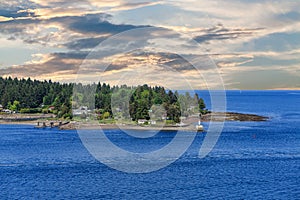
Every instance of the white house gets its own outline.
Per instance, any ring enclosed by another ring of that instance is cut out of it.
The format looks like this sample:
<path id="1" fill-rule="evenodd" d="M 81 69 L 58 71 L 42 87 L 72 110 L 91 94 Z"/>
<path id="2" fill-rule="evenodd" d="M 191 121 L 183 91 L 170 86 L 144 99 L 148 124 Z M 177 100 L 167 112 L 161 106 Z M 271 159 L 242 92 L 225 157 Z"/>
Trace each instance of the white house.
<path id="1" fill-rule="evenodd" d="M 79 109 L 75 109 L 73 110 L 73 114 L 74 116 L 87 115 L 89 110 L 88 111 L 88 107 L 86 106 L 83 106 L 79 107 Z"/>
<path id="2" fill-rule="evenodd" d="M 149 120 L 143 119 L 139 119 L 138 122 L 139 125 L 143 125 L 147 123 L 152 125 L 156 125 L 158 123 L 154 120 Z"/>
<path id="3" fill-rule="evenodd" d="M 13 112 L 12 111 L 8 109 L 4 109 L 3 112 L 8 114 L 12 114 Z"/>
<path id="4" fill-rule="evenodd" d="M 138 119 L 138 123 L 139 125 L 143 125 L 149 121 L 145 119 Z"/>
<path id="5" fill-rule="evenodd" d="M 150 123 L 152 125 L 156 125 L 158 123 L 154 120 L 151 120 Z"/>

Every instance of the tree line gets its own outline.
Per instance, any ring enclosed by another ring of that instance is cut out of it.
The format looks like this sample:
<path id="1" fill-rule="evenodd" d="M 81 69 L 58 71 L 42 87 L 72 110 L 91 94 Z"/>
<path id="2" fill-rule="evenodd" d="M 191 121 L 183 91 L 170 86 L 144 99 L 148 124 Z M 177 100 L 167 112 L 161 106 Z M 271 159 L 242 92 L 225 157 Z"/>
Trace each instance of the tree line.
<path id="1" fill-rule="evenodd" d="M 73 84 L 70 83 L 66 84 L 67 83 L 62 84 L 57 82 L 47 81 L 42 81 L 27 79 L 18 79 L 16 78 L 12 79 L 11 77 L 5 78 L 0 77 L 0 104 L 5 108 L 10 109 L 13 111 L 18 112 L 22 111 L 24 113 L 35 113 L 48 112 L 48 107 L 53 105 L 53 113 L 58 115 L 58 117 L 66 117 L 71 116 L 71 99 L 73 88 Z"/>
<path id="2" fill-rule="evenodd" d="M 200 112 L 206 112 L 204 100 L 196 94 L 192 96 L 187 92 L 184 94 L 180 94 L 176 91 L 167 90 L 163 87 L 158 86 L 152 87 L 147 85 L 130 87 L 125 85 L 112 87 L 108 84 L 104 83 L 97 83 L 85 85 L 76 83 L 61 83 L 49 81 L 41 81 L 28 79 L 6 78 L 0 77 L 0 104 L 5 108 L 16 112 L 27 113 L 54 113 L 60 118 L 72 118 L 72 108 L 78 108 L 83 105 L 95 110 L 100 117 L 105 115 L 106 118 L 120 118 L 129 119 L 136 121 L 139 119 L 150 119 L 152 115 L 165 118 L 176 122 L 180 122 L 180 117 L 187 116 Z"/>

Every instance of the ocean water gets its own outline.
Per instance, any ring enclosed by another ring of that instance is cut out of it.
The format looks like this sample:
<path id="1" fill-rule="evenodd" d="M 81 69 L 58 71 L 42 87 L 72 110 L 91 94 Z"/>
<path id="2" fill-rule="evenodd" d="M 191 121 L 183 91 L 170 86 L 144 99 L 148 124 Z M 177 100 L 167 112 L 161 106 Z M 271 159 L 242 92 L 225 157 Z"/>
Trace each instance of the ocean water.
<path id="1" fill-rule="evenodd" d="M 112 169 L 99 162 L 89 153 L 81 142 L 76 131 L 60 131 L 56 129 L 39 129 L 26 125 L 0 125 L 0 199 L 300 199 L 300 91 L 228 91 L 227 96 L 228 111 L 235 111 L 263 115 L 271 118 L 266 122 L 226 122 L 224 129 L 218 142 L 211 153 L 203 159 L 198 158 L 198 151 L 206 134 L 198 134 L 187 152 L 171 165 L 155 172 L 144 174 L 129 174 Z M 147 152 L 159 149 L 170 142 L 177 132 L 161 132 L 151 138 L 145 139 L 131 137 L 118 130 L 104 131 L 108 137 L 117 145 L 127 150 L 135 152 Z M 209 107 L 209 95 L 207 91 L 199 91 L 200 96 L 204 97 Z M 209 123 L 204 123 L 206 129 Z"/>

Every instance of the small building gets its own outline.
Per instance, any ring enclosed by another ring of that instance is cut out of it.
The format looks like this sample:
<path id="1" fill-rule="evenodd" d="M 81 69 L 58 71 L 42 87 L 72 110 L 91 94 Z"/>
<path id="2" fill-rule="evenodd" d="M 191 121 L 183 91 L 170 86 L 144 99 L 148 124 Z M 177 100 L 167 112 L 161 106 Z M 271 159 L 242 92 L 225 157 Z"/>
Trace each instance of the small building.
<path id="1" fill-rule="evenodd" d="M 152 125 L 156 125 L 158 123 L 154 120 L 151 120 L 150 123 Z"/>
<path id="2" fill-rule="evenodd" d="M 0 111 L 2 111 L 4 107 L 0 104 Z"/>
<path id="3" fill-rule="evenodd" d="M 154 120 L 149 120 L 143 119 L 139 119 L 138 122 L 139 125 L 143 125 L 147 124 L 151 125 L 155 125 L 158 123 Z"/>
<path id="4" fill-rule="evenodd" d="M 90 109 L 89 111 L 87 106 L 82 106 L 77 109 L 74 109 L 73 111 L 73 115 L 76 116 L 87 115 L 90 111 L 91 113 Z"/>
<path id="5" fill-rule="evenodd" d="M 50 111 L 51 111 L 55 110 L 55 106 L 51 106 L 47 109 Z"/>
<path id="6" fill-rule="evenodd" d="M 149 122 L 147 121 L 149 120 L 143 119 L 138 119 L 138 123 L 139 125 L 143 125 Z"/>
<path id="7" fill-rule="evenodd" d="M 4 109 L 4 110 L 1 111 L 8 114 L 12 114 L 14 112 L 8 109 Z"/>

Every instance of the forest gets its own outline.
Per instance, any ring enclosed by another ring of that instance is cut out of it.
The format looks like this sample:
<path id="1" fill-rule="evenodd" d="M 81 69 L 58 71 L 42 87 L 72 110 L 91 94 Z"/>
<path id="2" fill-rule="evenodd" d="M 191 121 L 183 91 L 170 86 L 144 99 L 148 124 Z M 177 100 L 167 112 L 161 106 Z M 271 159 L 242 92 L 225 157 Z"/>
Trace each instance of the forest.
<path id="1" fill-rule="evenodd" d="M 58 118 L 73 119 L 73 115 L 72 108 L 75 109 L 85 106 L 95 114 L 99 120 L 106 119 L 129 119 L 136 122 L 140 119 L 147 120 L 154 117 L 162 119 L 166 119 L 177 123 L 180 122 L 180 118 L 199 113 L 203 113 L 207 112 L 204 100 L 196 94 L 192 95 L 188 92 L 181 94 L 176 91 L 167 90 L 163 87 L 157 86 L 152 87 L 147 85 L 137 86 L 111 86 L 105 83 L 96 83 L 85 85 L 76 83 L 61 83 L 49 81 L 43 81 L 27 79 L 5 78 L 0 78 L 0 107 L 2 110 L 7 109 L 13 112 L 22 113 L 54 113 Z"/>

